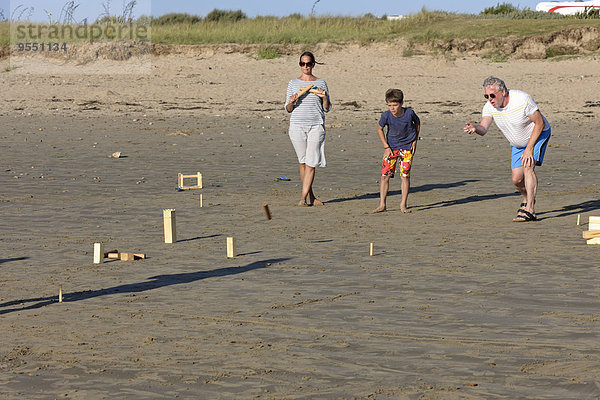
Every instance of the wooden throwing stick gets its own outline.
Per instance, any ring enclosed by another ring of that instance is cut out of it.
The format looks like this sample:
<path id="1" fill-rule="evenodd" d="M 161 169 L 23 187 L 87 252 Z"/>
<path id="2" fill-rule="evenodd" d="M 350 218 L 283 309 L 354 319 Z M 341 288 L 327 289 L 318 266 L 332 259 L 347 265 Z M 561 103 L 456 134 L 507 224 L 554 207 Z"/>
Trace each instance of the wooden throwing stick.
<path id="1" fill-rule="evenodd" d="M 311 89 L 312 89 L 314 85 L 313 84 L 309 84 L 308 86 L 299 88 L 302 90 L 298 93 L 298 98 L 302 97 L 305 94 Z"/>

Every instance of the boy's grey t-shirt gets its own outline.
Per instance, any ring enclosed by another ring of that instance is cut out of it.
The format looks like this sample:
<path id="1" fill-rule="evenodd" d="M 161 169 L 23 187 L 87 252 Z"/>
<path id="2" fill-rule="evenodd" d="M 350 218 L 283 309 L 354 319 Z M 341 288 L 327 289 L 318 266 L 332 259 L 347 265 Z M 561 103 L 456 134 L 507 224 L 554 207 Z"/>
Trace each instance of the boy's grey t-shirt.
<path id="1" fill-rule="evenodd" d="M 321 98 L 315 94 L 309 92 L 299 99 L 296 104 L 290 118 L 290 125 L 299 125 L 303 126 L 322 125 L 325 121 L 325 117 L 324 113 L 329 111 L 329 109 L 324 109 L 322 103 Z M 329 98 L 328 88 L 326 83 L 322 78 L 315 81 L 305 81 L 295 78 L 289 82 L 287 89 L 285 107 L 289 102 L 289 98 L 294 94 L 300 92 L 300 87 L 304 87 L 312 83 L 315 88 L 319 88 L 325 90 L 326 94 Z"/>
<path id="2" fill-rule="evenodd" d="M 411 144 L 415 139 L 417 134 L 416 125 L 420 124 L 420 120 L 414 111 L 410 108 L 404 108 L 404 114 L 400 117 L 394 116 L 391 111 L 388 110 L 382 113 L 379 124 L 382 127 L 388 126 L 387 139 L 388 145 L 393 149 L 400 149 L 407 150 L 411 148 Z"/>

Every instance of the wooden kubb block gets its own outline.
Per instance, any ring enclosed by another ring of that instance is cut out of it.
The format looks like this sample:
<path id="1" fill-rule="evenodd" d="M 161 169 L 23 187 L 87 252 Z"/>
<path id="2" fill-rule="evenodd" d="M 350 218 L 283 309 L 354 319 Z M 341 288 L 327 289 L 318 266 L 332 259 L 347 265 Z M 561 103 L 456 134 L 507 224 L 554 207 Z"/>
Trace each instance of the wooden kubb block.
<path id="1" fill-rule="evenodd" d="M 600 217 L 598 217 L 590 216 L 589 218 L 588 227 L 589 231 L 596 231 L 600 230 Z M 600 244 L 600 237 L 593 237 L 589 239 L 588 239 L 586 243 L 589 244 Z"/>
<path id="2" fill-rule="evenodd" d="M 176 238 L 176 218 L 175 209 L 163 209 L 164 229 L 164 237 L 165 243 L 175 243 L 177 239 Z"/>
<path id="3" fill-rule="evenodd" d="M 185 175 L 181 173 L 178 173 L 178 188 L 182 190 L 197 189 L 202 189 L 202 175 L 199 171 L 195 174 L 191 175 Z M 197 181 L 195 186 L 185 186 L 184 183 L 184 179 L 187 178 L 195 178 Z"/>
<path id="4" fill-rule="evenodd" d="M 103 243 L 94 243 L 94 252 L 93 263 L 98 264 L 103 263 L 104 256 L 104 252 Z"/>

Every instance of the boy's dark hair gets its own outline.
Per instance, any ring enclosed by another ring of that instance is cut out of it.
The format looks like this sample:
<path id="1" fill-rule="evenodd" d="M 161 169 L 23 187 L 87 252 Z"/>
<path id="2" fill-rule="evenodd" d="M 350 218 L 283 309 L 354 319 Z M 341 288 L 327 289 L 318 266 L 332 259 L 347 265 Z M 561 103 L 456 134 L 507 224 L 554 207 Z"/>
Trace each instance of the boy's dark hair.
<path id="1" fill-rule="evenodd" d="M 403 98 L 404 96 L 402 90 L 398 89 L 388 89 L 385 94 L 385 98 L 386 102 L 392 102 L 403 103 Z"/>

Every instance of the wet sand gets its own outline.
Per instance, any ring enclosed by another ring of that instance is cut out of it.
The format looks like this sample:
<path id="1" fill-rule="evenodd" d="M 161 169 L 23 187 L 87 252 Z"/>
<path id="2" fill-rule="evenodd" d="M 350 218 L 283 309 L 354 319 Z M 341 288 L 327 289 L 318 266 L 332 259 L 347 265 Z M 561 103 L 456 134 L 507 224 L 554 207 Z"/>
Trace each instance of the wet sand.
<path id="1" fill-rule="evenodd" d="M 3 338 L 0 347 L 0 398 L 145 398 L 363 398 L 440 399 L 521 398 L 594 399 L 600 397 L 598 246 L 586 245 L 581 233 L 590 215 L 600 215 L 597 140 L 600 129 L 597 90 L 599 60 L 592 57 L 563 61 L 518 61 L 493 63 L 476 58 L 392 57 L 385 63 L 376 58 L 383 48 L 352 46 L 314 51 L 321 62 L 314 73 L 328 82 L 334 107 L 327 117 L 327 167 L 316 170 L 315 192 L 326 204 L 321 207 L 296 207 L 300 194 L 297 162 L 286 132 L 289 119 L 282 107 L 288 80 L 298 75 L 297 56 L 261 61 L 246 54 L 210 52 L 194 56 L 154 57 L 150 73 L 122 75 L 123 62 L 104 62 L 102 70 L 44 74 L 36 63 L 2 74 L 0 116 L 3 153 L 0 163 L 0 315 Z M 510 181 L 509 144 L 495 128 L 482 138 L 461 133 L 465 122 L 478 120 L 483 102 L 481 82 L 491 73 L 504 79 L 510 87 L 530 92 L 554 128 L 544 164 L 539 168 L 538 223 L 513 223 L 520 200 Z M 400 87 L 423 123 L 412 172 L 408 215 L 400 211 L 400 181 L 392 179 L 387 213 L 369 214 L 377 205 L 381 151 L 375 128 L 389 87 Z M 94 242 L 103 242 L 105 250 L 147 253 L 146 260 L 92 262 Z M 176 208 L 177 243 L 164 244 L 162 209 Z M 203 172 L 204 189 L 176 192 L 177 173 L 192 174 Z M 226 258 L 226 237 L 236 238 L 236 258 Z M 262 202 L 268 202 L 273 219 L 265 219 Z M 63 288 L 64 302 L 58 303 L 58 286 Z M 123 158 L 109 157 L 118 150 Z"/>

